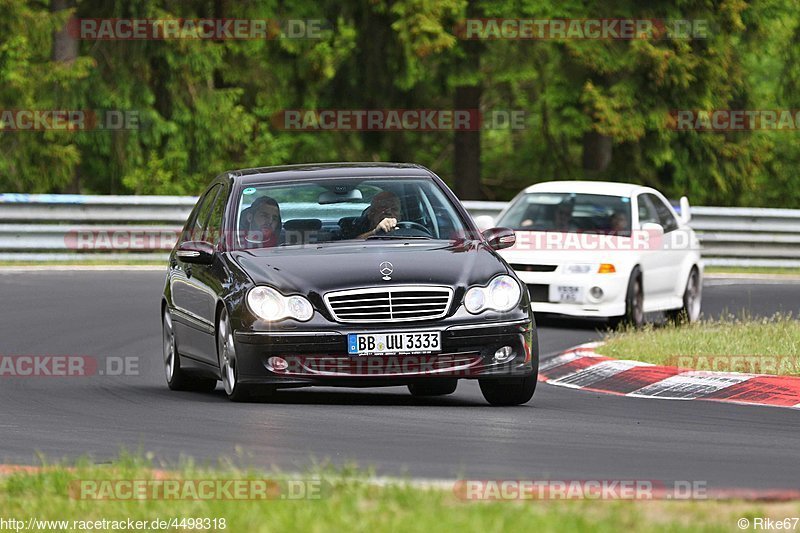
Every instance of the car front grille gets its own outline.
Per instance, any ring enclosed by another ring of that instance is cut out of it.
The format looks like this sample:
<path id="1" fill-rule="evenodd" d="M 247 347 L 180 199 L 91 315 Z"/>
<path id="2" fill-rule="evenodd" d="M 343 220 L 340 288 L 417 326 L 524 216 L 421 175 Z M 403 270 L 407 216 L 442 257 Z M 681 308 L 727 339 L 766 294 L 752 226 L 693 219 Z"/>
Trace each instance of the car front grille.
<path id="1" fill-rule="evenodd" d="M 404 321 L 436 319 L 446 315 L 453 297 L 453 289 L 446 287 L 412 286 L 396 286 L 384 288 L 367 288 L 332 292 L 325 295 L 324 299 L 335 320 L 342 322 L 374 323 L 388 321 Z"/>

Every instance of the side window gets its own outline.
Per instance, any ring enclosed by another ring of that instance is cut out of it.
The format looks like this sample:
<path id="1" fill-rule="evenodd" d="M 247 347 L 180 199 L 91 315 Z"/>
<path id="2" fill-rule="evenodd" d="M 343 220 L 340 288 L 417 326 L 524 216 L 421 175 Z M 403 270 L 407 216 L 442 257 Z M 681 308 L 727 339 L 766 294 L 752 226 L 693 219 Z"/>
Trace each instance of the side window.
<path id="1" fill-rule="evenodd" d="M 637 199 L 638 207 L 639 224 L 652 223 L 660 224 L 657 214 L 648 197 L 648 194 L 640 194 Z"/>
<path id="2" fill-rule="evenodd" d="M 208 219 L 212 204 L 221 186 L 217 185 L 205 193 L 198 203 L 193 216 L 188 223 L 182 239 L 183 241 L 200 240 L 203 234 L 204 229 Z"/>
<path id="3" fill-rule="evenodd" d="M 203 234 L 203 240 L 212 244 L 216 247 L 222 242 L 222 226 L 225 208 L 227 203 L 227 197 L 225 189 L 218 188 L 220 191 L 216 198 L 210 211 L 210 215 Z"/>
<path id="4" fill-rule="evenodd" d="M 647 195 L 652 204 L 655 208 L 659 222 L 663 227 L 665 233 L 676 230 L 678 228 L 678 224 L 667 205 L 663 201 L 662 199 L 652 194 L 647 194 Z"/>

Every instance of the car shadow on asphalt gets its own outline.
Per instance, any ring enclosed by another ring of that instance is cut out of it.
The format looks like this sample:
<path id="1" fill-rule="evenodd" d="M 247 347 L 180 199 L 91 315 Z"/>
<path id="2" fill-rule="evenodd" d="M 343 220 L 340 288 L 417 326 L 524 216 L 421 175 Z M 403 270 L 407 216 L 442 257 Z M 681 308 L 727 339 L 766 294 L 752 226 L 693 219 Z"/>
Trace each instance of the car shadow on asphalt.
<path id="1" fill-rule="evenodd" d="M 594 319 L 577 318 L 568 316 L 549 314 L 545 315 L 535 314 L 535 320 L 537 327 L 546 327 L 570 329 L 597 330 L 603 331 L 608 328 L 606 322 L 602 320 Z"/>
<path id="2" fill-rule="evenodd" d="M 414 397 L 408 392 L 389 392 L 380 388 L 363 389 L 319 387 L 315 388 L 304 388 L 279 390 L 273 393 L 253 394 L 249 402 L 242 404 L 311 405 L 356 406 L 400 406 L 467 407 L 492 407 L 481 400 L 466 398 L 457 394 L 439 397 Z M 219 386 L 213 393 L 167 391 L 159 387 L 147 387 L 151 393 L 159 393 L 177 400 L 205 403 L 216 403 L 222 401 L 228 402 L 223 389 Z"/>
<path id="3" fill-rule="evenodd" d="M 304 390 L 281 390 L 269 395 L 254 396 L 253 401 L 259 403 L 280 404 L 315 405 L 341 405 L 364 406 L 428 406 L 451 407 L 473 407 L 477 405 L 487 405 L 482 402 L 478 402 L 467 399 L 449 396 L 437 397 L 414 397 L 409 393 L 395 392 L 360 391 L 356 392 L 351 389 L 333 390 L 306 389 Z"/>

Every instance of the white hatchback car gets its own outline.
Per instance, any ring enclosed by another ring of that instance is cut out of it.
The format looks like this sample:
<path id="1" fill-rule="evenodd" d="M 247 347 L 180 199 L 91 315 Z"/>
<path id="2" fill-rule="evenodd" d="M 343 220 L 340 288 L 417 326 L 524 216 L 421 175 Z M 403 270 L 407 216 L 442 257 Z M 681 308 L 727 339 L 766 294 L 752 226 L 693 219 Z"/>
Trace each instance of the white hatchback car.
<path id="1" fill-rule="evenodd" d="M 672 319 L 697 320 L 700 314 L 703 267 L 699 243 L 694 232 L 688 225 L 690 217 L 688 199 L 681 198 L 681 216 L 678 216 L 664 196 L 652 188 L 631 184 L 608 182 L 560 181 L 540 183 L 527 188 L 511 201 L 492 225 L 514 229 L 517 237 L 515 246 L 499 252 L 528 286 L 534 312 L 607 319 L 613 326 L 623 321 L 638 327 L 644 323 L 644 313 L 662 311 Z M 490 225 L 488 220 L 477 220 L 479 226 Z"/>

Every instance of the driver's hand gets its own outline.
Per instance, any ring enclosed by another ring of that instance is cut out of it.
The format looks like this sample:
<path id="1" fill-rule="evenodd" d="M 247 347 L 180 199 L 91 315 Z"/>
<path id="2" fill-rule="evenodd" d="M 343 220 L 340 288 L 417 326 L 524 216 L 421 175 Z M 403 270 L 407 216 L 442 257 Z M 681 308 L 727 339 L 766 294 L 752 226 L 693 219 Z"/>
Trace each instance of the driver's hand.
<path id="1" fill-rule="evenodd" d="M 397 218 L 384 218 L 376 227 L 374 231 L 377 232 L 381 231 L 387 233 L 391 231 L 396 228 L 397 222 Z"/>

